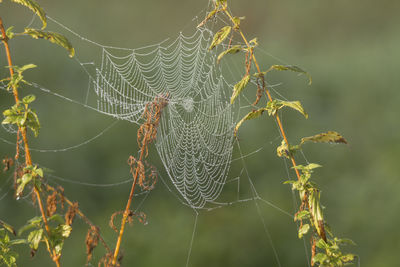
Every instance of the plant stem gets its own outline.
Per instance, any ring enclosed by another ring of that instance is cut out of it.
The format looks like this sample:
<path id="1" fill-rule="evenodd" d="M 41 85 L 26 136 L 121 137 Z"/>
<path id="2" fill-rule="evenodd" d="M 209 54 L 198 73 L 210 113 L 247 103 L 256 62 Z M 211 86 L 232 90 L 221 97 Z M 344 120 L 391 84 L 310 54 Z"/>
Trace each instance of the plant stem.
<path id="1" fill-rule="evenodd" d="M 112 263 L 113 267 L 116 263 L 120 248 L 123 234 L 124 232 L 126 221 L 128 217 L 130 212 L 130 208 L 132 201 L 134 193 L 135 188 L 137 183 L 137 179 L 139 174 L 139 166 L 136 166 L 136 169 L 134 177 L 134 181 L 133 181 L 130 193 L 125 210 L 123 214 L 123 217 L 121 221 L 121 226 L 119 234 L 114 252 Z M 139 162 L 141 162 L 143 158 L 145 150 L 146 138 L 147 137 L 145 137 L 142 142 L 142 147 L 139 158 Z"/>
<path id="2" fill-rule="evenodd" d="M 239 28 L 238 31 L 246 45 L 251 52 L 251 56 L 253 60 L 255 66 L 258 72 L 261 73 L 261 70 L 254 54 L 249 43 L 243 33 Z M 285 142 L 288 147 L 290 146 L 287 138 L 280 118 L 278 113 L 275 113 L 275 118 L 276 120 L 282 136 Z M 267 87 L 265 87 L 265 91 L 269 100 L 269 101 L 273 101 L 273 98 L 271 96 L 270 92 Z M 232 16 L 226 8 L 223 9 L 225 13 L 234 24 L 233 16 L 232 18 Z M 289 155 L 290 158 L 292 163 L 293 167 L 297 166 L 296 162 L 293 156 Z M 294 169 L 296 173 L 298 180 L 300 180 L 300 174 L 298 170 Z"/>
<path id="3" fill-rule="evenodd" d="M 237 30 L 241 36 L 251 54 L 251 57 L 258 72 L 258 73 L 262 73 L 260 68 L 256 58 L 250 45 L 240 28 Z M 279 115 L 277 111 L 275 114 L 275 118 L 279 128 L 281 134 L 288 148 L 290 148 L 290 144 L 289 143 L 285 132 Z M 289 157 L 291 161 L 298 180 L 299 181 L 301 180 L 301 176 L 299 170 L 295 168 L 297 166 L 296 162 L 292 153 L 289 153 Z M 324 226 L 323 224 L 319 225 L 320 229 L 321 227 L 321 232 L 317 231 L 318 235 L 325 241 L 327 240 L 326 237 Z M 227 7 L 223 8 L 224 13 L 228 16 L 232 23 L 235 24 L 233 17 L 227 9 Z M 269 100 L 269 101 L 273 101 L 273 99 L 267 87 L 265 85 L 265 91 Z M 311 209 L 306 198 L 305 202 L 307 203 L 308 209 Z M 307 194 L 305 197 L 308 198 Z M 319 226 L 314 226 L 317 227 Z"/>
<path id="4" fill-rule="evenodd" d="M 14 74 L 13 66 L 11 58 L 11 54 L 10 49 L 8 43 L 8 38 L 6 34 L 2 19 L 0 18 L 0 29 L 2 36 L 2 40 L 4 44 L 8 63 L 8 67 L 10 74 L 10 78 L 12 78 Z M 19 127 L 19 130 L 22 136 L 24 144 L 25 150 L 25 162 L 26 166 L 32 166 L 32 161 L 30 151 L 27 138 L 27 134 L 26 127 Z M 44 210 L 39 190 L 34 184 L 34 192 L 38 201 L 40 210 L 47 234 L 50 236 L 51 232 L 48 223 Z M 12 87 L 14 98 L 17 105 L 19 101 L 18 89 L 14 84 Z M 61 266 L 60 265 L 59 260 L 59 256 L 57 256 L 55 250 L 53 250 L 53 255 L 51 255 L 52 260 L 56 263 L 57 267 Z"/>

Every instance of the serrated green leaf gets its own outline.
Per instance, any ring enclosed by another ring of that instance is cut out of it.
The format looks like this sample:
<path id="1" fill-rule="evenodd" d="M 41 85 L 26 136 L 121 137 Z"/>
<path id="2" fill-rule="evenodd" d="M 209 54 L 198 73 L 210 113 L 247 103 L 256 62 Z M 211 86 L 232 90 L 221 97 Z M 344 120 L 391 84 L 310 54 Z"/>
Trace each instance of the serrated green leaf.
<path id="1" fill-rule="evenodd" d="M 37 229 L 39 230 L 35 230 L 29 233 L 27 240 L 29 242 L 29 246 L 34 250 L 37 250 L 40 242 L 42 238 L 43 234 L 43 229 Z"/>
<path id="2" fill-rule="evenodd" d="M 43 24 L 42 29 L 46 28 L 47 24 L 47 20 L 46 15 L 44 11 L 40 6 L 39 4 L 32 0 L 11 0 L 11 1 L 16 3 L 27 7 L 37 15 L 40 19 L 42 23 Z"/>
<path id="3" fill-rule="evenodd" d="M 261 108 L 257 110 L 254 110 L 250 112 L 245 116 L 237 123 L 235 128 L 234 131 L 234 132 L 235 137 L 239 128 L 242 124 L 244 121 L 253 119 L 257 118 L 262 115 L 262 114 L 265 110 L 265 108 Z"/>
<path id="4" fill-rule="evenodd" d="M 66 37 L 58 33 L 41 31 L 42 30 L 38 30 L 31 28 L 25 28 L 24 34 L 29 35 L 35 39 L 39 39 L 39 38 L 48 40 L 51 42 L 63 47 L 64 48 L 69 52 L 69 57 L 73 57 L 75 53 L 74 47 L 73 49 L 72 45 Z"/>
<path id="5" fill-rule="evenodd" d="M 221 29 L 215 34 L 212 42 L 209 48 L 209 50 L 211 50 L 218 45 L 224 41 L 231 31 L 232 26 L 226 26 Z"/>
<path id="6" fill-rule="evenodd" d="M 305 234 L 307 234 L 310 228 L 310 225 L 308 224 L 303 224 L 301 228 L 298 231 L 298 236 L 300 240 Z"/>
<path id="7" fill-rule="evenodd" d="M 241 81 L 240 81 L 236 84 L 235 85 L 233 89 L 233 94 L 232 94 L 230 103 L 233 104 L 235 100 L 239 95 L 241 92 L 246 86 L 250 80 L 250 75 L 246 74 L 242 79 Z"/>
<path id="8" fill-rule="evenodd" d="M 309 85 L 311 85 L 312 81 L 312 77 L 305 71 L 298 67 L 293 65 L 272 65 L 268 71 L 267 72 L 271 71 L 272 70 L 285 71 L 289 70 L 290 71 L 296 72 L 304 74 L 308 77 L 309 81 Z"/>
<path id="9" fill-rule="evenodd" d="M 26 96 L 22 99 L 23 104 L 24 103 L 25 104 L 29 104 L 33 102 L 36 98 L 35 95 L 28 95 Z"/>
<path id="10" fill-rule="evenodd" d="M 227 54 L 230 53 L 228 54 L 233 54 L 237 53 L 242 50 L 242 49 L 241 45 L 236 45 L 220 53 L 218 57 L 217 58 L 217 64 L 219 64 L 219 63 L 222 58 L 223 57 Z"/>
<path id="11" fill-rule="evenodd" d="M 14 235 L 16 235 L 15 229 L 10 225 L 1 220 L 0 221 L 0 225 L 5 229 Z"/>
<path id="12" fill-rule="evenodd" d="M 303 114 L 305 118 L 308 118 L 308 114 L 307 114 L 299 101 L 278 101 L 278 105 L 286 106 L 296 110 Z"/>
<path id="13" fill-rule="evenodd" d="M 305 210 L 301 210 L 303 211 L 300 211 L 295 214 L 294 221 L 302 220 L 307 219 L 311 216 L 310 215 L 309 211 Z"/>
<path id="14" fill-rule="evenodd" d="M 347 144 L 347 142 L 344 138 L 343 136 L 336 132 L 332 131 L 327 131 L 329 132 L 318 134 L 313 136 L 307 137 L 305 137 L 301 139 L 301 144 L 311 141 L 311 142 L 320 143 L 342 143 Z"/>

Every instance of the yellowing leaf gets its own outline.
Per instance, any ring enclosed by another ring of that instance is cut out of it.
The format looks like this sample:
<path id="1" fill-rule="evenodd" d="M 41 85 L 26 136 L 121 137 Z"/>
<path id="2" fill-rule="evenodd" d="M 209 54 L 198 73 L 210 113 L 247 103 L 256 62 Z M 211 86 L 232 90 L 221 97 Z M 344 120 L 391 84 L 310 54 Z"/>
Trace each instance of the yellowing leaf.
<path id="1" fill-rule="evenodd" d="M 304 115 L 306 119 L 307 117 L 308 119 L 308 114 L 307 114 L 299 101 L 279 101 L 278 104 L 289 107 L 298 111 Z"/>
<path id="2" fill-rule="evenodd" d="M 239 95 L 244 88 L 245 88 L 248 83 L 250 79 L 250 75 L 246 74 L 242 79 L 242 80 L 237 83 L 234 87 L 232 96 L 231 97 L 231 104 L 233 104 L 235 100 Z"/>
<path id="3" fill-rule="evenodd" d="M 312 78 L 307 72 L 296 66 L 292 65 L 272 65 L 268 71 L 267 72 L 271 71 L 272 70 L 285 71 L 289 70 L 290 71 L 296 72 L 304 74 L 308 77 L 309 81 L 309 84 L 313 83 L 312 82 Z"/>
<path id="4" fill-rule="evenodd" d="M 44 11 L 37 2 L 36 2 L 32 0 L 11 0 L 11 1 L 16 3 L 27 7 L 35 13 L 40 19 L 42 23 L 43 24 L 42 29 L 46 28 L 47 24 L 47 20 L 46 15 Z"/>
<path id="5" fill-rule="evenodd" d="M 242 49 L 241 45 L 236 45 L 220 53 L 217 59 L 217 63 L 219 63 L 222 58 L 223 57 L 227 54 L 230 53 L 228 54 L 233 54 L 237 53 L 242 50 Z"/>
<path id="6" fill-rule="evenodd" d="M 268 114 L 274 116 L 278 110 L 286 106 L 296 110 L 303 114 L 306 118 L 308 118 L 308 114 L 307 114 L 299 101 L 284 101 L 278 100 L 274 99 L 276 100 L 270 101 L 268 102 L 266 108 L 268 110 Z"/>
<path id="7" fill-rule="evenodd" d="M 39 38 L 48 40 L 51 42 L 63 47 L 69 52 L 69 57 L 73 57 L 75 53 L 74 47 L 73 49 L 72 45 L 66 37 L 60 34 L 52 32 L 47 32 L 30 28 L 25 28 L 24 34 L 30 35 L 32 37 L 36 39 L 40 39 Z"/>
<path id="8" fill-rule="evenodd" d="M 343 136 L 336 132 L 332 131 L 327 131 L 329 132 L 318 134 L 313 136 L 301 138 L 301 144 L 302 144 L 309 141 L 319 143 L 342 143 L 347 144 L 347 142 Z"/>
<path id="9" fill-rule="evenodd" d="M 217 32 L 214 36 L 214 38 L 209 48 L 209 50 L 211 50 L 218 45 L 224 41 L 231 31 L 231 26 L 225 26 Z"/>
<path id="10" fill-rule="evenodd" d="M 257 118 L 262 115 L 262 114 L 266 109 L 264 108 L 260 108 L 262 109 L 254 110 L 250 112 L 239 121 L 236 126 L 234 132 L 235 137 L 236 135 L 238 130 L 241 125 L 244 121 L 253 119 Z"/>

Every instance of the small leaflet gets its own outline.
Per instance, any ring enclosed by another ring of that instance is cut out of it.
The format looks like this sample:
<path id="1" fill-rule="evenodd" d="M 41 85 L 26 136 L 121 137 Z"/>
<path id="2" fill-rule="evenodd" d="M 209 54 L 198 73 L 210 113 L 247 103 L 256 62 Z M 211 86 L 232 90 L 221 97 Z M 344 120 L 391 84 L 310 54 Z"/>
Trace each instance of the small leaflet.
<path id="1" fill-rule="evenodd" d="M 239 121 L 236 126 L 234 132 L 235 137 L 236 135 L 238 130 L 241 125 L 244 121 L 254 119 L 260 117 L 265 110 L 267 110 L 264 108 L 260 108 L 262 109 L 254 110 L 250 112 Z"/>
<path id="2" fill-rule="evenodd" d="M 231 26 L 225 26 L 217 32 L 214 36 L 214 38 L 209 48 L 209 50 L 211 50 L 218 45 L 224 41 L 231 31 Z"/>
<path id="3" fill-rule="evenodd" d="M 233 104 L 235 100 L 239 95 L 241 92 L 246 86 L 250 80 L 250 76 L 251 75 L 247 74 L 242 78 L 242 80 L 237 83 L 234 87 L 232 96 L 231 97 L 231 104 Z"/>
<path id="4" fill-rule="evenodd" d="M 242 45 L 236 45 L 220 53 L 218 57 L 217 58 L 217 63 L 218 65 L 220 61 L 226 54 L 230 53 L 228 54 L 233 54 L 237 53 L 242 50 L 243 50 L 241 46 Z"/>

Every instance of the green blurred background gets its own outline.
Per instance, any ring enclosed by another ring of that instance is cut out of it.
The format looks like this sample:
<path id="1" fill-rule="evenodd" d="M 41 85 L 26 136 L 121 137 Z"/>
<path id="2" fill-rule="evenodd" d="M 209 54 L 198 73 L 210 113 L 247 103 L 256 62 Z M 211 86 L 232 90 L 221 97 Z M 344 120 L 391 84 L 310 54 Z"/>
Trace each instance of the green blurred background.
<path id="1" fill-rule="evenodd" d="M 306 69 L 313 77 L 313 85 L 307 86 L 304 78 L 288 73 L 272 76 L 270 83 L 283 83 L 277 90 L 287 98 L 301 101 L 310 115 L 307 121 L 293 112 L 284 112 L 284 123 L 291 141 L 295 144 L 301 137 L 335 129 L 349 140 L 349 146 L 329 145 L 307 145 L 304 150 L 308 160 L 325 166 L 316 172 L 315 178 L 322 189 L 322 201 L 326 208 L 326 217 L 336 235 L 353 239 L 358 245 L 349 249 L 360 256 L 360 266 L 398 266 L 400 259 L 399 204 L 400 174 L 400 126 L 399 122 L 400 82 L 400 2 L 393 0 L 312 0 L 248 1 L 230 0 L 230 6 L 235 15 L 247 17 L 242 25 L 249 38 L 258 37 L 262 50 L 257 55 L 264 68 L 283 61 Z M 278 266 L 271 247 L 271 241 L 282 266 L 307 266 L 307 257 L 303 241 L 297 239 L 296 227 L 291 218 L 259 201 L 260 213 L 267 227 L 267 235 L 253 202 L 246 202 L 208 212 L 200 212 L 188 266 Z M 208 1 L 133 1 L 129 0 L 111 1 L 97 0 L 45 1 L 40 3 L 50 16 L 89 39 L 103 44 L 134 48 L 159 42 L 195 25 L 192 20 L 196 15 L 203 16 Z M 123 239 L 124 266 L 185 266 L 195 219 L 194 211 L 184 206 L 160 181 L 140 208 L 148 217 L 148 226 L 137 223 L 127 229 Z M 55 175 L 74 181 L 93 183 L 115 183 L 130 177 L 126 158 L 137 151 L 136 136 L 137 126 L 121 120 L 98 139 L 78 149 L 59 153 L 33 153 L 33 160 L 54 171 Z M 246 123 L 240 133 L 240 144 L 244 154 L 263 147 L 261 151 L 244 160 L 260 196 L 286 210 L 293 213 L 293 196 L 289 186 L 282 184 L 287 175 L 285 165 L 274 153 L 280 142 L 276 124 L 267 117 Z M 31 147 L 46 149 L 68 147 L 85 141 L 102 131 L 115 120 L 82 107 L 26 87 L 21 94 L 35 93 L 39 98 L 34 104 L 43 125 L 39 137 L 31 140 Z M 15 66 L 33 62 L 40 67 L 27 73 L 27 79 L 74 99 L 83 100 L 86 94 L 87 78 L 80 67 L 60 48 L 46 42 L 21 38 L 10 42 Z M 117 236 L 107 225 L 112 212 L 124 209 L 130 186 L 90 187 L 54 180 L 64 187 L 68 197 L 79 202 L 80 207 L 95 224 L 99 225 L 106 240 L 112 247 Z M 9 174 L 0 173 L 1 192 L 0 218 L 17 227 L 38 213 L 27 200 L 15 201 L 10 193 L 5 195 L 11 186 L 7 181 Z M 81 220 L 76 220 L 71 238 L 66 241 L 61 262 L 63 266 L 83 266 L 85 262 L 85 237 L 87 228 Z M 28 24 L 32 16 L 22 8 L 5 2 L 0 5 L 0 14 L 6 26 L 15 25 L 19 29 Z M 43 246 L 32 260 L 27 249 L 20 249 L 19 266 L 53 266 Z M 83 62 L 98 57 L 98 52 L 76 40 L 75 46 L 78 56 Z M 171 185 L 157 154 L 152 150 L 150 160 L 160 171 L 166 182 Z M 11 105 L 13 98 L 1 90 L 0 109 L 4 110 Z M 13 155 L 15 147 L 0 142 L 0 156 Z M 2 45 L 0 51 L 1 77 L 7 76 L 4 49 Z M 250 197 L 246 177 L 241 177 L 241 198 Z M 223 194 L 228 200 L 235 196 L 235 185 L 229 184 Z M 0 137 L 12 141 L 14 136 L 0 128 Z M 102 257 L 104 251 L 100 247 L 94 251 L 94 262 Z M 229 177 L 236 177 L 241 168 L 234 164 Z M 49 23 L 49 29 L 69 35 L 53 23 Z M 133 201 L 137 204 L 144 198 L 139 197 Z"/>

